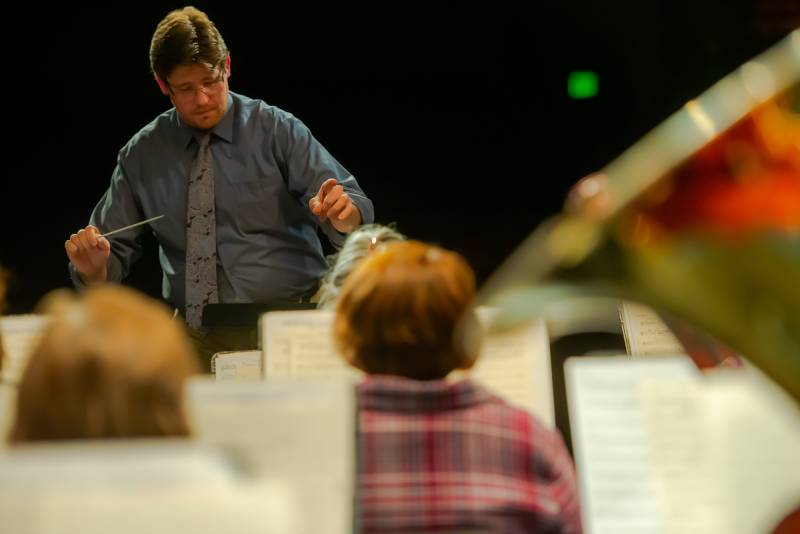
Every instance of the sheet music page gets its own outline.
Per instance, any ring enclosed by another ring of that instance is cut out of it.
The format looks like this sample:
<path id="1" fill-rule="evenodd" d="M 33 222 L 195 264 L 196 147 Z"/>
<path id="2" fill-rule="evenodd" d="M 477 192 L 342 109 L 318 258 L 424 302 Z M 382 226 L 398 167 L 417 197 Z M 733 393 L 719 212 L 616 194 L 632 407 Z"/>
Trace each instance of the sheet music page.
<path id="1" fill-rule="evenodd" d="M 193 427 L 201 440 L 216 443 L 239 443 L 254 444 L 268 453 L 258 461 L 265 464 L 270 473 L 309 474 L 326 472 L 328 463 L 341 464 L 348 456 L 348 449 L 334 450 L 355 436 L 355 400 L 354 385 L 350 380 L 301 381 L 284 380 L 269 382 L 219 382 L 197 377 L 189 382 L 187 396 Z"/>
<path id="2" fill-rule="evenodd" d="M 667 534 L 690 532 L 736 532 L 742 534 L 761 534 L 768 531 L 800 501 L 800 462 L 796 459 L 800 446 L 800 407 L 759 371 L 737 369 L 711 372 L 706 381 L 680 384 L 673 387 L 662 384 L 646 384 L 641 391 L 643 409 L 651 436 L 651 454 L 657 486 L 665 503 L 665 522 Z"/>
<path id="3" fill-rule="evenodd" d="M 684 348 L 655 311 L 648 307 L 640 304 L 629 302 L 621 302 L 620 307 L 620 315 L 626 346 L 632 356 L 645 356 L 662 355 L 685 354 Z"/>
<path id="4" fill-rule="evenodd" d="M 235 523 L 237 532 L 260 534 L 297 532 L 287 515 L 291 499 L 285 488 L 265 483 L 252 483 L 231 467 L 230 458 L 221 451 L 199 446 L 187 440 L 167 439 L 160 440 L 73 441 L 69 443 L 16 446 L 0 453 L 0 515 L 3 519 L 2 531 L 17 534 L 114 534 L 191 532 L 195 534 L 228 532 Z"/>
<path id="5" fill-rule="evenodd" d="M 719 483 L 714 480 L 712 465 L 718 452 L 710 447 L 707 425 L 712 419 L 707 412 L 709 408 L 704 399 L 703 382 L 681 382 L 667 383 L 642 383 L 639 391 L 644 422 L 648 435 L 653 480 L 658 498 L 662 504 L 662 511 L 666 533 L 702 532 L 740 532 L 735 529 L 724 528 L 721 522 L 726 514 L 719 490 Z"/>
<path id="6" fill-rule="evenodd" d="M 90 440 L 73 440 L 58 442 L 21 444 L 0 452 L 0 490 L 38 489 L 53 484 L 67 485 L 77 482 L 86 487 L 96 486 L 118 489 L 176 485 L 197 485 L 201 484 L 224 485 L 236 480 L 238 473 L 222 452 L 183 438 L 138 438 L 134 439 Z"/>
<path id="7" fill-rule="evenodd" d="M 549 341 L 543 320 L 535 320 L 511 332 L 493 333 L 485 337 L 482 352 L 474 368 L 466 373 L 453 373 L 452 378 L 468 376 L 485 386 L 511 403 L 531 411 L 543 422 L 551 427 L 555 426 L 555 422 L 552 379 L 550 363 Z M 484 308 L 478 310 L 479 316 L 483 323 L 488 325 L 491 320 L 492 311 Z"/>
<path id="8" fill-rule="evenodd" d="M 166 489 L 152 489 L 148 492 L 131 489 L 118 490 L 86 489 L 59 492 L 48 490 L 27 500 L 12 499 L 12 512 L 4 515 L 4 526 L 15 534 L 169 534 L 189 532 L 193 534 L 220 534 L 234 531 L 238 534 L 307 534 L 298 524 L 302 512 L 293 507 L 292 494 L 279 488 L 266 483 L 237 486 L 201 486 Z"/>
<path id="9" fill-rule="evenodd" d="M 333 311 L 327 310 L 309 310 L 307 311 L 284 311 L 268 312 L 262 316 L 261 324 L 263 345 L 264 373 L 267 380 L 275 378 L 345 378 L 356 379 L 363 374 L 348 365 L 336 352 L 332 336 Z"/>
<path id="10" fill-rule="evenodd" d="M 567 396 L 574 453 L 580 486 L 585 532 L 592 534 L 663 534 L 664 520 L 651 465 L 647 430 L 639 399 L 639 386 L 645 381 L 673 382 L 693 380 L 700 375 L 690 360 L 684 356 L 637 359 L 621 356 L 617 357 L 572 357 L 565 362 Z"/>
<path id="11" fill-rule="evenodd" d="M 187 406 L 196 438 L 204 442 L 231 448 L 256 476 L 289 484 L 304 514 L 301 518 L 304 532 L 350 533 L 353 528 L 353 503 L 355 492 L 356 409 L 355 404 L 355 385 L 351 380 L 246 382 L 218 382 L 196 377 L 188 383 Z"/>
<path id="12" fill-rule="evenodd" d="M 214 372 L 216 379 L 221 381 L 230 380 L 260 380 L 262 377 L 262 351 L 254 350 L 252 351 L 235 351 L 216 353 L 214 359 Z"/>
<path id="13" fill-rule="evenodd" d="M 0 317 L 0 329 L 5 357 L 0 374 L 3 380 L 14 383 L 19 382 L 30 354 L 40 340 L 45 328 L 50 320 L 48 316 L 28 314 L 26 315 L 13 315 Z"/>
<path id="14" fill-rule="evenodd" d="M 475 367 L 467 372 L 454 372 L 447 378 L 455 380 L 470 376 L 514 404 L 529 410 L 550 426 L 555 426 L 548 336 L 543 322 L 537 319 L 513 331 L 485 336 L 482 353 Z M 267 312 L 262 319 L 266 379 L 283 378 L 346 378 L 357 380 L 364 374 L 351 367 L 336 353 L 332 338 L 333 311 L 313 310 L 309 311 Z M 478 315 L 483 324 L 488 324 L 496 310 L 480 308 Z"/>

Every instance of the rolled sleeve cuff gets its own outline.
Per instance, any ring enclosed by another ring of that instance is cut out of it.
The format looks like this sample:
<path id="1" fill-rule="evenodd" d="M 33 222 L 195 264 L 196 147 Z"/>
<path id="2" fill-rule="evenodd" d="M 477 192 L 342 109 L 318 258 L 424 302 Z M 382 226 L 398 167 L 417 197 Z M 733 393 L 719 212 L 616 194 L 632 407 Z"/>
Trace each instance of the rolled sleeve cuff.
<path id="1" fill-rule="evenodd" d="M 119 283 L 122 279 L 122 270 L 121 265 L 112 254 L 109 258 L 107 269 L 107 282 L 112 282 Z M 75 267 L 70 263 L 68 263 L 68 269 L 71 281 L 78 291 L 83 291 L 89 287 L 84 283 Z"/>

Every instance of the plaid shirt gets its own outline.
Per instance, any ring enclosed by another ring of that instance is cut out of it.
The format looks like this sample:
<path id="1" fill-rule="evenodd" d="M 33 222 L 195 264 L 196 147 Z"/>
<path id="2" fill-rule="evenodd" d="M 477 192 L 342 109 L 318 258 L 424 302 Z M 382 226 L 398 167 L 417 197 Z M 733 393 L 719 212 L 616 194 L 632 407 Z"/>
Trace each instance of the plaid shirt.
<path id="1" fill-rule="evenodd" d="M 364 532 L 393 532 L 424 531 L 528 533 L 534 532 L 581 533 L 579 500 L 573 464 L 559 433 L 546 427 L 526 411 L 513 407 L 473 382 L 419 381 L 392 376 L 367 376 L 358 388 L 360 419 L 359 494 L 361 526 Z"/>

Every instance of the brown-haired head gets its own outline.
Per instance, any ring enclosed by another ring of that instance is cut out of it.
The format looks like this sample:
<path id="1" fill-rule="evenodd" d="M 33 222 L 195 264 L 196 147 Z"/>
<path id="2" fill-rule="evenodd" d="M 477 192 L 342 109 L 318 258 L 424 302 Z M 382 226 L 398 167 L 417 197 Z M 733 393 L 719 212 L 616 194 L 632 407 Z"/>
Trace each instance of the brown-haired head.
<path id="1" fill-rule="evenodd" d="M 163 436 L 183 436 L 189 433 L 183 407 L 183 383 L 196 369 L 196 358 L 189 340 L 179 323 L 173 321 L 167 307 L 131 289 L 118 286 L 105 286 L 87 291 L 79 298 L 63 293 L 47 297 L 46 311 L 53 317 L 37 347 L 32 354 L 19 385 L 15 419 L 9 438 L 13 442 L 74 439 Z"/>
<path id="2" fill-rule="evenodd" d="M 468 368 L 474 363 L 480 344 L 480 328 L 472 307 L 475 290 L 475 275 L 464 259 L 456 253 L 415 241 L 388 243 L 361 262 L 345 281 L 336 309 L 334 336 L 338 349 L 351 364 L 370 374 L 390 374 L 421 380 L 441 379 L 453 370 Z"/>
<path id="3" fill-rule="evenodd" d="M 152 71 L 158 79 L 166 83 L 172 70 L 179 65 L 201 64 L 210 69 L 223 68 L 228 56 L 228 50 L 224 40 L 214 24 L 205 13 L 191 6 L 172 11 L 158 24 L 151 41 L 150 52 L 150 63 Z"/>

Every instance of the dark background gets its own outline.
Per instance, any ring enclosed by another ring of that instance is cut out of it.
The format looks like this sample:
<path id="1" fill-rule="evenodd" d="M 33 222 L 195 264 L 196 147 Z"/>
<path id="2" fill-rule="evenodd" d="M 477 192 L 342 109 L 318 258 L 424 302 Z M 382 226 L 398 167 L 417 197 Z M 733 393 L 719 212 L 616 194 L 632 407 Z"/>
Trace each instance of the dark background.
<path id="1" fill-rule="evenodd" d="M 582 176 L 598 169 L 708 86 L 800 25 L 800 2 L 789 0 L 576 0 L 569 2 L 487 2 L 470 7 L 431 2 L 380 2 L 359 7 L 301 2 L 196 2 L 216 22 L 232 53 L 231 89 L 292 111 L 357 179 L 375 203 L 378 223 L 394 222 L 408 236 L 441 244 L 465 254 L 482 282 L 539 222 L 558 211 L 568 187 Z M 130 2 L 116 7 L 18 7 L 7 14 L 5 93 L 6 122 L 1 216 L 0 263 L 14 273 L 9 296 L 9 313 L 27 313 L 47 290 L 69 285 L 63 241 L 87 223 L 89 214 L 108 184 L 118 151 L 131 135 L 170 105 L 152 80 L 148 64 L 149 41 L 156 24 L 170 10 L 184 4 L 168 2 Z M 156 297 L 160 292 L 160 274 L 153 240 L 128 282 Z M 568 73 L 577 70 L 594 70 L 600 78 L 600 93 L 591 100 L 571 101 L 566 90 Z"/>

